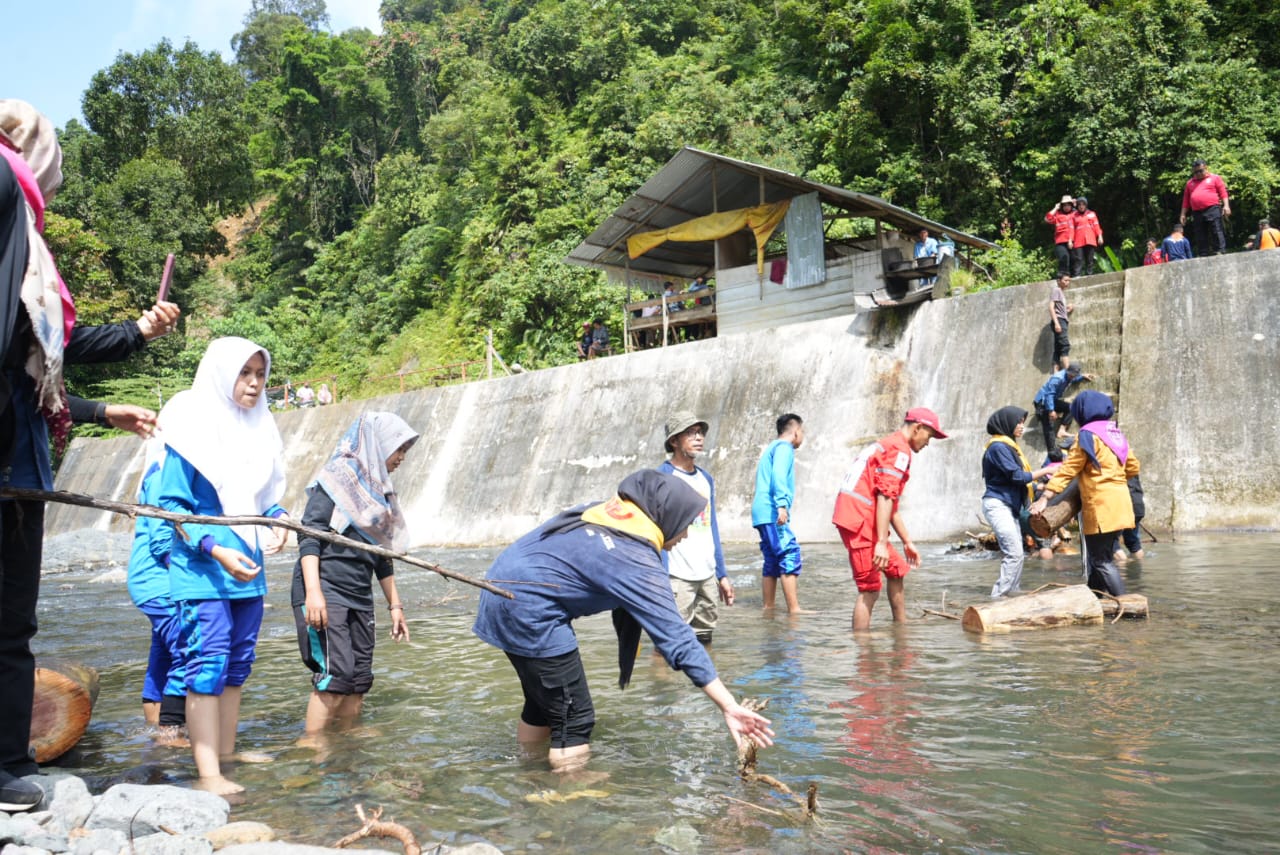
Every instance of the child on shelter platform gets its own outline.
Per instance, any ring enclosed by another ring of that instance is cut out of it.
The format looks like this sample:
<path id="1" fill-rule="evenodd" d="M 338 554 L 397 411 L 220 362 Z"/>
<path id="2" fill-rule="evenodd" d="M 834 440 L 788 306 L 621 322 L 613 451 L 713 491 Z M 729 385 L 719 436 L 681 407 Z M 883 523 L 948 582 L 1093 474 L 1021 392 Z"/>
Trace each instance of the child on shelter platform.
<path id="1" fill-rule="evenodd" d="M 222 776 L 222 762 L 233 757 L 242 691 L 253 665 L 266 588 L 262 567 L 264 555 L 280 551 L 288 532 L 280 527 L 211 525 L 185 522 L 172 543 L 169 571 L 170 596 L 178 607 L 188 730 L 198 776 L 196 787 L 222 795 L 243 791 L 243 787 Z M 182 514 L 279 517 L 285 513 L 278 503 L 285 491 L 282 443 L 264 394 L 271 369 L 268 351 L 245 338 L 229 337 L 212 340 L 198 367 L 192 388 L 173 397 L 160 413 L 159 422 L 165 447 L 157 498 L 159 507 Z"/>
<path id="2" fill-rule="evenodd" d="M 365 695 L 373 684 L 372 660 L 376 637 L 371 580 L 376 577 L 387 601 L 393 641 L 410 639 L 391 559 L 352 546 L 326 542 L 304 532 L 299 537 L 299 558 L 295 566 L 291 596 L 302 660 L 312 672 L 313 689 L 307 709 L 305 729 L 308 734 L 318 733 L 332 723 L 351 724 L 360 715 Z M 403 553 L 409 546 L 407 526 L 390 479 L 419 435 L 398 416 L 384 412 L 368 412 L 356 419 L 308 488 L 308 498 L 302 521 L 305 528 L 331 532 Z"/>

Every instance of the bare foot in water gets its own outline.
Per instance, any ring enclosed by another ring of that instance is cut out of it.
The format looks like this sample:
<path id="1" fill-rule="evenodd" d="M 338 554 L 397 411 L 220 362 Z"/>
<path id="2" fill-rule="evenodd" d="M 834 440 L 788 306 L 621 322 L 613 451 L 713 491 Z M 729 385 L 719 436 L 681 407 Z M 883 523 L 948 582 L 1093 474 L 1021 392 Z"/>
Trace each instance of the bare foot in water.
<path id="1" fill-rule="evenodd" d="M 223 796 L 244 792 L 244 787 L 220 775 L 217 776 L 198 778 L 193 787 L 200 790 Z"/>

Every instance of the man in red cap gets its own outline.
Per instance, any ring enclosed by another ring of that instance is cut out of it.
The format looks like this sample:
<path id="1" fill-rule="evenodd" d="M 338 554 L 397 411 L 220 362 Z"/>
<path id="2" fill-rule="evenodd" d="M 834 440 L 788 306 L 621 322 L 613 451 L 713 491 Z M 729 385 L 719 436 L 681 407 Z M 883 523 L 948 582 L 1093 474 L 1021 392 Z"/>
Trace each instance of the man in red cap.
<path id="1" fill-rule="evenodd" d="M 931 410 L 921 407 L 907 411 L 901 429 L 868 446 L 860 455 L 845 477 L 836 500 L 833 521 L 847 550 L 858 594 L 853 613 L 853 630 L 869 630 L 872 611 L 882 587 L 881 576 L 886 577 L 891 611 L 895 622 L 905 622 L 904 578 L 910 568 L 919 566 L 920 556 L 910 538 L 898 509 L 899 500 L 907 482 L 913 454 L 924 449 L 933 438 L 944 439 L 948 436 L 941 428 L 938 416 Z M 890 526 L 899 535 L 905 559 L 889 543 Z"/>

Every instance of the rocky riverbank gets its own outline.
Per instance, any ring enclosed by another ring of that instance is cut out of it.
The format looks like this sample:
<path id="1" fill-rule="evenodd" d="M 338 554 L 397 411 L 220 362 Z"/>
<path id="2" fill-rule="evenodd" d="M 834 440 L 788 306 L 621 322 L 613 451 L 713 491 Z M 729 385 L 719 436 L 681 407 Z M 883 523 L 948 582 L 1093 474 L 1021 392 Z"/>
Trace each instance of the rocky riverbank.
<path id="1" fill-rule="evenodd" d="M 55 774 L 28 777 L 45 789 L 45 798 L 33 811 L 11 814 L 0 812 L 0 855 L 210 855 L 215 851 L 223 855 L 318 855 L 350 851 L 286 842 L 270 826 L 256 822 L 228 822 L 232 806 L 219 795 L 167 785 L 116 784 L 100 795 L 92 795 L 83 780 L 73 775 Z M 500 850 L 482 841 L 456 847 L 419 841 L 428 855 L 500 855 Z M 379 841 L 392 843 L 396 848 L 359 848 L 360 852 L 382 855 L 404 855 L 395 841 Z"/>

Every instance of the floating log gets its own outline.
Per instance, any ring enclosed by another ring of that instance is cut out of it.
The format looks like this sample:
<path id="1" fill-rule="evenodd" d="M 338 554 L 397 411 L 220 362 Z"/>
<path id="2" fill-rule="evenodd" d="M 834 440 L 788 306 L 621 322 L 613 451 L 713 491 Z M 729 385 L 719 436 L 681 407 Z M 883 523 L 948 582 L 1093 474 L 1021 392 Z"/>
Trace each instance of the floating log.
<path id="1" fill-rule="evenodd" d="M 964 630 L 976 633 L 999 632 L 1028 629 L 1040 629 L 1071 625 L 1102 623 L 1103 619 L 1103 607 L 1098 598 L 1085 584 L 1052 588 L 1016 597 L 994 600 L 989 603 L 968 607 L 961 618 Z"/>
<path id="2" fill-rule="evenodd" d="M 1123 594 L 1113 598 L 1104 598 L 1099 601 L 1105 616 L 1114 617 L 1119 613 L 1122 618 L 1145 618 L 1149 617 L 1148 601 L 1147 596 L 1140 594 Z"/>
<path id="3" fill-rule="evenodd" d="M 1052 497 L 1042 514 L 1033 514 L 1030 518 L 1030 526 L 1036 535 L 1043 538 L 1048 537 L 1074 519 L 1080 512 L 1081 505 L 1078 483 L 1073 480 L 1063 492 Z"/>
<path id="4" fill-rule="evenodd" d="M 61 661 L 44 661 L 36 670 L 31 735 L 31 745 L 34 750 L 36 762 L 43 764 L 63 755 L 78 743 L 88 726 L 99 689 L 99 678 L 95 669 L 81 664 Z"/>

